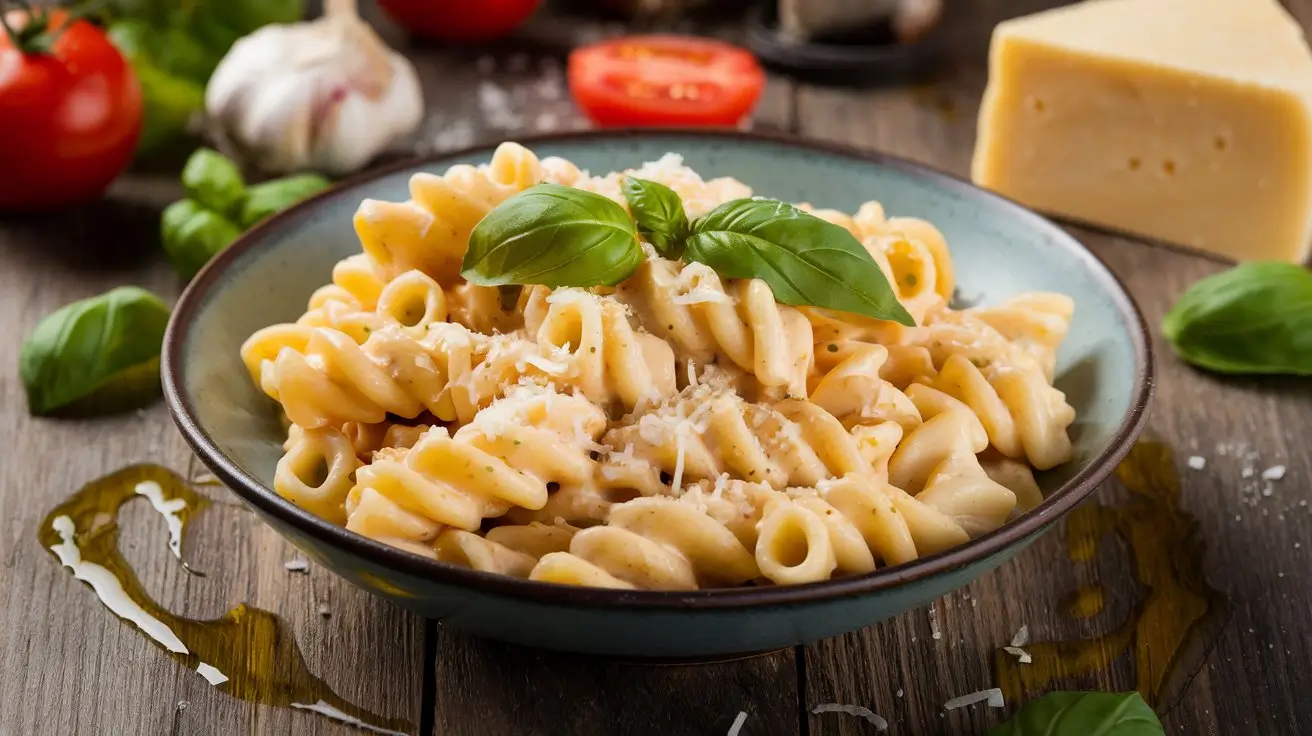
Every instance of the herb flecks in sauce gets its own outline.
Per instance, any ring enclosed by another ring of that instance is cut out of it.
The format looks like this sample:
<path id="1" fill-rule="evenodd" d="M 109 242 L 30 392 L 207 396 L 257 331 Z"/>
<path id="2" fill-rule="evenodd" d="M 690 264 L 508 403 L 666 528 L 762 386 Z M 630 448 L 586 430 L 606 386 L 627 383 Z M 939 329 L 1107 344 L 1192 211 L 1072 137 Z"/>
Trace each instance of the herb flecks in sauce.
<path id="1" fill-rule="evenodd" d="M 149 500 L 137 490 L 141 483 L 157 483 L 165 501 L 184 500 L 185 506 L 173 512 L 181 522 L 180 537 L 185 539 L 186 524 L 211 503 L 176 474 L 156 465 L 135 465 L 89 483 L 49 513 L 37 531 L 41 545 L 63 563 L 71 563 L 116 614 L 126 619 L 177 662 L 201 675 L 225 693 L 252 703 L 309 710 L 333 719 L 362 726 L 379 733 L 413 733 L 414 725 L 403 720 L 382 717 L 346 702 L 308 669 L 291 630 L 273 613 L 241 604 L 214 620 L 187 619 L 165 609 L 147 594 L 119 549 L 118 516 L 122 506 L 136 498 L 147 504 Z"/>

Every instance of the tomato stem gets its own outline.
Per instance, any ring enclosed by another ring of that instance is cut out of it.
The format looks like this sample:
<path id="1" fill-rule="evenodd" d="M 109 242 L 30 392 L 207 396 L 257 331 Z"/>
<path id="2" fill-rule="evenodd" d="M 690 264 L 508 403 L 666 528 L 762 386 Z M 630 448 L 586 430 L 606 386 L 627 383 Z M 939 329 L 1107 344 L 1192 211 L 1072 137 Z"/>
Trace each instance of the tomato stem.
<path id="1" fill-rule="evenodd" d="M 26 15 L 26 21 L 22 27 L 16 29 L 9 21 L 6 8 L 7 2 L 0 0 L 0 26 L 19 52 L 25 54 L 47 54 L 51 52 L 54 45 L 66 29 L 103 5 L 105 0 L 94 0 L 75 9 L 66 11 L 66 16 L 57 28 L 51 29 L 51 17 L 48 10 L 36 7 L 27 2 L 18 3 L 16 9 Z"/>

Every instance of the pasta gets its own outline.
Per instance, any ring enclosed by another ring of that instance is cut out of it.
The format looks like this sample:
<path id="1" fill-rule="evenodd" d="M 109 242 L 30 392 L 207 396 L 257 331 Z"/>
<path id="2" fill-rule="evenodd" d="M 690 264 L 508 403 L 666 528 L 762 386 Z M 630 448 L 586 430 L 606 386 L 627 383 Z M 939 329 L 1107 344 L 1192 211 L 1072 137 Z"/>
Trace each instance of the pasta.
<path id="1" fill-rule="evenodd" d="M 887 216 L 879 202 L 867 202 L 854 213 L 798 206 L 846 230 L 864 247 L 916 324 L 909 326 L 830 309 L 781 304 L 764 280 L 728 278 L 702 263 L 664 258 L 644 242 L 645 262 L 615 286 L 498 288 L 465 282 L 459 273 L 471 232 L 483 217 L 515 194 L 545 182 L 594 192 L 625 206 L 624 176 L 635 176 L 669 186 L 692 219 L 753 192 L 734 178 L 703 179 L 672 154 L 627 171 L 595 176 L 569 162 L 505 142 L 486 164 L 412 176 L 407 202 L 363 201 L 354 219 L 363 252 L 340 261 L 296 321 L 262 328 L 245 341 L 241 357 L 255 384 L 281 406 L 289 431 L 273 484 L 280 495 L 351 532 L 451 565 L 542 582 L 616 588 L 689 590 L 710 587 L 806 583 L 859 574 L 944 551 L 998 527 L 1043 501 L 1034 473 L 1069 461 L 1075 411 L 1052 382 L 1075 304 L 1063 294 L 1031 293 L 964 310 L 950 307 L 957 279 L 944 235 L 924 219 Z"/>

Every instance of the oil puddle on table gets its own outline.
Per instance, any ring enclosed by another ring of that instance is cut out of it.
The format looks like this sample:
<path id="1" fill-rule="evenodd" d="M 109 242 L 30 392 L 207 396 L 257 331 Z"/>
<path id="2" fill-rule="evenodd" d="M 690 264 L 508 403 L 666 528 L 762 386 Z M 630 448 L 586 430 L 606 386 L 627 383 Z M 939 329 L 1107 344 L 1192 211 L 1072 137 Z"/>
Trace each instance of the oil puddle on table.
<path id="1" fill-rule="evenodd" d="M 78 579 L 88 584 L 111 612 L 133 625 L 173 658 L 231 696 L 254 703 L 307 710 L 380 734 L 411 734 L 416 728 L 404 720 L 384 718 L 346 702 L 309 671 L 291 630 L 273 613 L 241 604 L 214 620 L 197 620 L 175 615 L 154 601 L 146 592 L 118 548 L 118 514 L 123 505 L 137 498 L 147 499 L 169 527 L 169 551 L 181 562 L 182 537 L 187 523 L 206 508 L 210 502 L 169 469 L 152 465 L 131 466 L 88 484 L 48 514 L 39 531 L 40 542 Z"/>
<path id="2" fill-rule="evenodd" d="M 1122 623 L 1104 634 L 1086 639 L 1032 643 L 1025 647 L 1033 661 L 1025 664 L 1004 650 L 995 654 L 996 680 L 1009 700 L 1037 695 L 1066 679 L 1101 671 L 1128 652 L 1132 652 L 1137 691 L 1161 713 L 1171 708 L 1201 666 L 1230 614 L 1226 599 L 1206 582 L 1203 572 L 1204 546 L 1198 537 L 1196 519 L 1181 508 L 1181 486 L 1170 447 L 1157 443 L 1138 442 L 1115 473 L 1132 498 L 1127 503 L 1115 506 L 1088 504 L 1075 509 L 1065 520 L 1069 556 L 1073 563 L 1093 563 L 1104 540 L 1113 533 L 1125 540 L 1131 553 L 1134 574 L 1146 593 Z M 1081 585 L 1065 602 L 1064 613 L 1078 619 L 1090 619 L 1103 612 L 1106 595 L 1101 585 Z"/>

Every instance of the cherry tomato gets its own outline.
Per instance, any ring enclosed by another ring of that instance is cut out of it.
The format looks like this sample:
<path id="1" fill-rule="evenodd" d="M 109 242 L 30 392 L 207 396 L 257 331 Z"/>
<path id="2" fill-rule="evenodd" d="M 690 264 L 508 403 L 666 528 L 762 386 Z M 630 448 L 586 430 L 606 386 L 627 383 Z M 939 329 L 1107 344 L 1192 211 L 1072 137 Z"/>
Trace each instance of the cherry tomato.
<path id="1" fill-rule="evenodd" d="M 379 0 L 379 5 L 397 22 L 416 34 L 438 40 L 458 42 L 483 42 L 502 36 L 515 29 L 536 10 L 542 0 Z"/>
<path id="2" fill-rule="evenodd" d="M 722 42 L 692 37 L 651 35 L 623 37 L 576 49 L 569 56 L 568 77 L 572 98 L 597 125 L 628 126 L 731 126 L 737 124 L 754 106 L 764 85 L 764 73 L 750 52 Z"/>
<path id="3" fill-rule="evenodd" d="M 96 198 L 131 161 L 142 124 L 142 96 L 139 84 L 127 62 L 97 27 L 81 19 L 70 22 L 65 12 L 32 13 L 17 11 L 7 13 L 5 27 L 0 28 L 0 173 L 0 210 L 23 211 L 48 209 Z"/>

